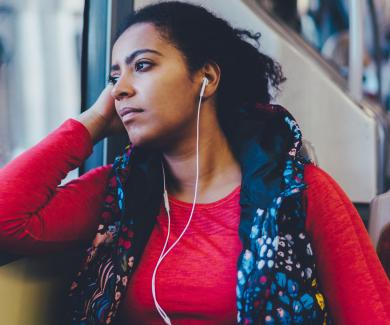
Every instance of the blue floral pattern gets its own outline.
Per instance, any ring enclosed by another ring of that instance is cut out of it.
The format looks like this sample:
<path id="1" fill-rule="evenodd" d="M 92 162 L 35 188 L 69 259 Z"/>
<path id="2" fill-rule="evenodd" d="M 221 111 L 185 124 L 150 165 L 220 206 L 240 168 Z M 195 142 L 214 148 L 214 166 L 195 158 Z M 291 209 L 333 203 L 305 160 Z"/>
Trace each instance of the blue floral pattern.
<path id="1" fill-rule="evenodd" d="M 257 323 L 272 324 L 332 324 L 325 305 L 325 300 L 317 285 L 316 268 L 310 241 L 304 229 L 304 223 L 306 218 L 305 211 L 302 205 L 302 191 L 306 188 L 303 179 L 305 161 L 296 157 L 301 145 L 301 132 L 296 122 L 292 117 L 283 107 L 274 105 L 261 105 L 260 109 L 265 109 L 282 115 L 291 132 L 293 140 L 293 147 L 289 150 L 283 173 L 283 184 L 281 193 L 275 197 L 268 209 L 258 209 L 253 217 L 249 243 L 242 253 L 240 259 L 237 276 L 237 307 L 238 311 L 237 320 L 238 324 L 253 324 Z"/>

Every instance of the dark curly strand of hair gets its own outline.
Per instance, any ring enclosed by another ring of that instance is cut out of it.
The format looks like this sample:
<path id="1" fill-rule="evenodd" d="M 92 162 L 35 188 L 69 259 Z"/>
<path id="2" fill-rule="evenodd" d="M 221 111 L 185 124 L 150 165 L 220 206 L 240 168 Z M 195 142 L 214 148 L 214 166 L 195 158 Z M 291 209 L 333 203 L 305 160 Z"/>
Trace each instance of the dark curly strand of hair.
<path id="1" fill-rule="evenodd" d="M 221 77 L 216 98 L 218 118 L 221 126 L 228 138 L 232 135 L 237 115 L 251 108 L 255 102 L 269 103 L 271 99 L 270 91 L 273 87 L 277 92 L 279 84 L 285 80 L 280 65 L 268 56 L 259 52 L 260 42 L 260 33 L 254 34 L 247 30 L 233 29 L 229 23 L 223 19 L 217 17 L 203 7 L 176 1 L 168 1 L 147 6 L 132 14 L 120 32 L 137 23 L 153 23 L 164 38 L 181 51 L 187 63 L 190 75 L 201 68 L 207 62 L 214 62 L 221 68 Z M 249 43 L 253 41 L 256 45 Z"/>

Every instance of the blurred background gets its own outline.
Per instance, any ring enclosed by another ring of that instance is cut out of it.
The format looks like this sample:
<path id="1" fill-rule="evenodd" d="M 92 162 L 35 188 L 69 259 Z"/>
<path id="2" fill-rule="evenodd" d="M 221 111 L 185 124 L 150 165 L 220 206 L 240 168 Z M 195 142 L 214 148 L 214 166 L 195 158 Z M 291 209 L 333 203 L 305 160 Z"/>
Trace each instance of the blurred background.
<path id="1" fill-rule="evenodd" d="M 36 143 L 67 118 L 76 116 L 80 111 L 81 42 L 82 38 L 84 0 L 0 0 L 0 155 L 0 167 L 9 161 L 19 153 Z"/>
<path id="2" fill-rule="evenodd" d="M 315 49 L 338 70 L 343 77 L 348 78 L 350 30 L 349 32 L 351 4 L 351 0 L 257 0 L 267 11 L 273 14 L 295 31 L 301 35 L 303 39 Z M 364 62 L 363 81 L 364 95 L 371 97 L 381 103 L 386 110 L 390 110 L 390 76 L 389 72 L 390 36 L 390 2 L 386 0 L 360 0 L 363 12 L 363 24 L 362 29 L 364 44 Z"/>

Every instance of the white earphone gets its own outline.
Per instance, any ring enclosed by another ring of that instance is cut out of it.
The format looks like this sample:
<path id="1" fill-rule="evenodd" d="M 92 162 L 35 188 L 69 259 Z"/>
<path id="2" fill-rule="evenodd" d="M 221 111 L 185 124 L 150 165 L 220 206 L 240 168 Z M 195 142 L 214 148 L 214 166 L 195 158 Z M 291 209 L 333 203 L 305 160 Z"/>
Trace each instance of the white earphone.
<path id="1" fill-rule="evenodd" d="M 202 85 L 200 93 L 200 97 L 202 98 L 204 94 L 205 89 L 209 82 L 209 80 L 205 77 L 203 77 L 202 81 Z"/>
<path id="2" fill-rule="evenodd" d="M 202 80 L 202 85 L 200 93 L 197 114 L 197 126 L 196 149 L 196 177 L 193 203 L 189 219 L 184 229 L 180 235 L 167 251 L 165 251 L 169 238 L 170 232 L 170 211 L 168 195 L 166 188 L 166 182 L 164 166 L 163 161 L 161 161 L 162 166 L 163 178 L 164 191 L 163 195 L 164 199 L 164 205 L 167 213 L 168 219 L 168 228 L 167 237 L 162 251 L 158 260 L 152 276 L 152 294 L 156 308 L 158 312 L 163 319 L 166 324 L 171 325 L 171 322 L 168 316 L 157 301 L 155 283 L 155 281 L 157 270 L 162 261 L 173 248 L 177 244 L 184 234 L 188 227 L 191 221 L 194 212 L 197 195 L 198 184 L 199 176 L 199 120 L 200 112 L 201 100 L 204 94 L 205 89 L 209 82 L 209 81 L 205 76 Z"/>

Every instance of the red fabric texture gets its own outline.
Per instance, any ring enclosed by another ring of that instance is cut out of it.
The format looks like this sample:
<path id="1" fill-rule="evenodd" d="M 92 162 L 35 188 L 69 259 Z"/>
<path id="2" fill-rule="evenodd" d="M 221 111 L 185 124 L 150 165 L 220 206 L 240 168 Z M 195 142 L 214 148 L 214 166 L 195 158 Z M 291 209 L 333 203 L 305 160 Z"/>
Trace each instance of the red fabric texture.
<path id="1" fill-rule="evenodd" d="M 189 226 L 183 236 L 177 244 L 164 259 L 158 268 L 155 285 L 158 302 L 170 318 L 173 324 L 203 325 L 234 324 L 237 316 L 236 297 L 237 260 L 242 249 L 242 245 L 238 235 L 240 208 L 239 204 L 240 188 L 238 187 L 225 198 L 209 204 L 197 204 Z M 121 313 L 121 324 L 137 324 L 160 325 L 162 320 L 156 309 L 151 291 L 151 281 L 153 272 L 165 242 L 168 231 L 168 219 L 165 209 L 162 205 L 158 218 L 139 265 L 130 280 L 127 289 L 127 294 L 123 303 Z M 171 220 L 170 235 L 166 250 L 173 244 L 183 231 L 188 221 L 193 203 L 186 203 L 170 198 L 170 210 Z"/>
<path id="2" fill-rule="evenodd" d="M 97 168 L 63 186 L 59 187 L 60 182 L 70 170 L 81 165 L 92 150 L 92 143 L 88 132 L 84 126 L 75 120 L 70 119 L 38 144 L 15 159 L 0 170 L 0 249 L 9 252 L 28 254 L 40 254 L 67 249 L 92 239 L 96 231 L 108 176 L 111 166 Z M 331 177 L 320 169 L 309 164 L 305 169 L 307 212 L 306 229 L 312 237 L 312 242 L 317 261 L 320 283 L 329 305 L 331 313 L 337 324 L 390 324 L 390 284 L 381 265 L 358 213 L 345 194 Z M 229 239 L 232 250 L 229 255 L 223 249 L 219 254 L 227 256 L 226 262 L 219 258 L 217 264 L 213 264 L 213 257 L 204 272 L 213 273 L 226 267 L 226 274 L 220 274 L 221 277 L 233 277 L 231 267 L 222 264 L 235 264 L 238 248 L 237 243 L 238 233 Z M 163 262 L 157 276 L 156 287 L 159 301 L 163 281 L 171 281 L 175 279 L 171 274 L 164 279 L 164 265 L 171 258 L 177 258 L 176 246 Z M 205 236 L 196 248 L 206 261 L 211 255 L 210 250 L 212 246 L 216 252 L 221 248 L 213 246 L 217 243 Z M 216 291 L 221 290 L 217 283 L 211 283 L 210 296 L 202 296 L 204 302 L 220 297 Z M 199 255 L 193 262 L 193 266 L 187 264 L 184 278 L 191 279 L 191 269 L 198 263 Z M 226 288 L 230 294 L 230 307 L 236 303 L 231 293 L 233 284 Z M 196 273 L 196 282 L 204 282 L 206 278 Z M 198 301 L 200 311 L 205 309 L 204 303 Z M 148 249 L 158 251 L 148 242 Z M 192 318 L 191 310 L 184 317 Z M 180 291 L 173 294 L 180 296 Z M 132 307 L 126 304 L 125 309 Z"/>
<path id="3" fill-rule="evenodd" d="M 306 229 L 311 235 L 319 272 L 319 276 L 324 293 L 327 298 L 333 316 L 337 324 L 390 324 L 390 283 L 376 254 L 364 225 L 354 206 L 340 187 L 327 173 L 312 165 L 305 167 L 305 180 L 309 187 L 307 191 L 307 212 Z"/>

